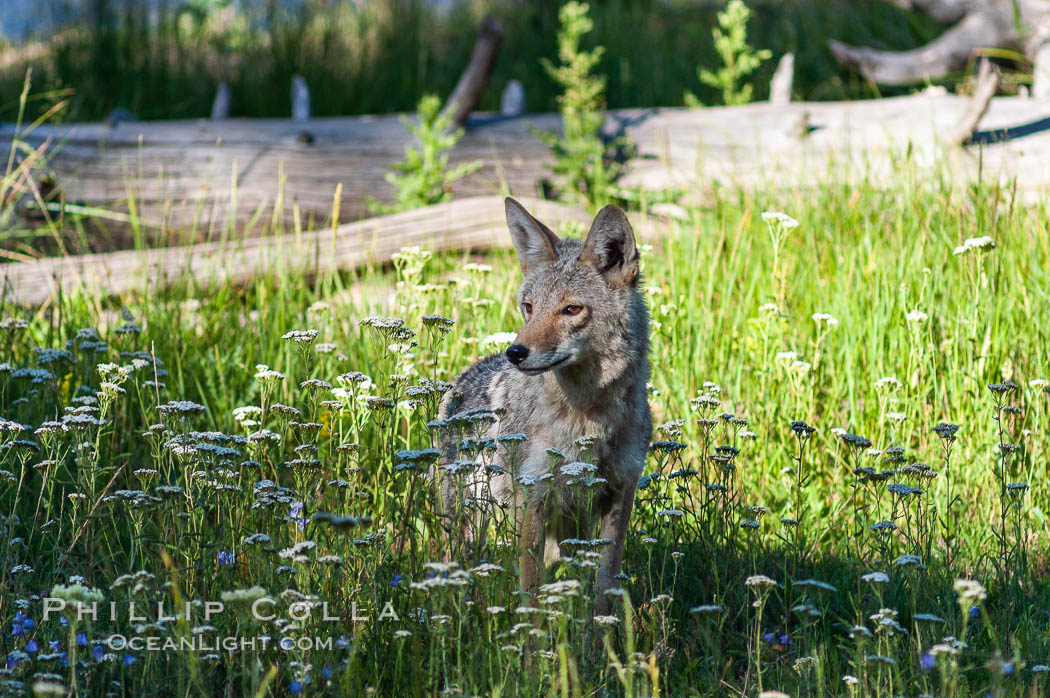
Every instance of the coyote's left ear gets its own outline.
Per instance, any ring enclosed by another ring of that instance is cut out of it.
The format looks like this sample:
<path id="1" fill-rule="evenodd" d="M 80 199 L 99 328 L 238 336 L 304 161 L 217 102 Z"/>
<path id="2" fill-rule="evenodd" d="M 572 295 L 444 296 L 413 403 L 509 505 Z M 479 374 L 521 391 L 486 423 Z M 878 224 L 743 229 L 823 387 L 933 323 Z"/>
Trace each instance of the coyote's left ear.
<path id="1" fill-rule="evenodd" d="M 580 257 L 581 261 L 592 265 L 601 272 L 608 282 L 614 286 L 629 286 L 637 280 L 639 273 L 639 255 L 632 227 L 625 213 L 617 206 L 610 204 L 600 210 L 593 222 Z"/>

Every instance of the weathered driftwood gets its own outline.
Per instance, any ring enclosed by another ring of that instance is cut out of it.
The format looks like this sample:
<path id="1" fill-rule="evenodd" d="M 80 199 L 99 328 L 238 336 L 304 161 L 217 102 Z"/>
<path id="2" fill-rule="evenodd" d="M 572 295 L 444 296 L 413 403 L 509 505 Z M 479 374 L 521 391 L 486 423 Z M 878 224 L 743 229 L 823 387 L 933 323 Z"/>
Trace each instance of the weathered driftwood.
<path id="1" fill-rule="evenodd" d="M 61 289 L 66 294 L 81 289 L 105 295 L 117 295 L 138 289 L 160 287 L 188 279 L 201 286 L 243 282 L 257 276 L 274 273 L 311 274 L 389 261 L 393 253 L 406 246 L 419 245 L 431 251 L 474 250 L 510 246 L 511 240 L 506 230 L 503 197 L 493 196 L 466 199 L 343 225 L 337 228 L 298 234 L 243 239 L 235 242 L 203 243 L 190 246 L 127 251 L 69 257 L 46 258 L 35 261 L 0 265 L 0 293 L 6 302 L 29 307 L 45 304 Z M 585 218 L 583 211 L 567 205 L 528 198 L 522 202 L 539 218 L 550 225 Z"/>
<path id="2" fill-rule="evenodd" d="M 468 64 L 443 109 L 443 114 L 449 117 L 454 126 L 459 127 L 465 125 L 470 115 L 477 106 L 498 54 L 502 36 L 502 29 L 496 20 L 490 15 L 485 15 L 481 23 L 478 36 Z"/>
<path id="3" fill-rule="evenodd" d="M 44 126 L 37 128 L 28 140 L 35 145 L 48 138 L 56 149 L 51 165 L 54 181 L 69 202 L 126 210 L 129 196 L 135 199 L 137 212 L 149 225 L 196 230 L 198 237 L 217 236 L 227 222 L 247 220 L 254 215 L 290 221 L 296 205 L 304 222 L 327 220 L 338 185 L 341 189 L 340 220 L 353 220 L 367 216 L 366 199 L 391 200 L 392 188 L 382 177 L 392 163 L 401 160 L 410 136 L 396 115 L 294 121 L 241 119 Z M 969 98 L 924 93 L 906 97 L 843 103 L 758 104 L 702 109 L 636 109 L 609 112 L 605 132 L 629 137 L 638 148 L 620 185 L 656 189 L 675 186 L 702 200 L 714 186 L 791 188 L 809 186 L 831 179 L 846 185 L 855 180 L 887 181 L 896 174 L 901 152 L 922 165 L 935 165 L 945 158 L 941 145 L 968 107 Z M 504 193 L 520 196 L 536 195 L 549 172 L 550 152 L 533 130 L 555 131 L 561 122 L 557 115 L 547 114 L 510 119 L 475 116 L 451 158 L 452 164 L 480 160 L 484 167 L 452 186 L 456 198 Z M 1039 194 L 1050 184 L 1050 133 L 1028 131 L 1026 137 L 985 147 L 982 154 L 984 176 L 1017 176 L 1019 187 Z M 1001 129 L 1044 119 L 1050 110 L 1039 100 L 1001 97 L 993 99 L 978 129 Z M 953 171 L 962 176 L 978 172 L 977 157 L 956 163 Z M 799 140 L 793 127 L 805 112 L 808 136 Z M 9 143 L 14 130 L 0 125 L 0 143 Z"/>
<path id="4" fill-rule="evenodd" d="M 829 41 L 829 48 L 840 62 L 857 70 L 868 79 L 881 84 L 902 85 L 920 83 L 940 78 L 965 66 L 979 48 L 1006 48 L 1021 49 L 1034 59 L 1039 55 L 1039 48 L 1050 34 L 1050 0 L 892 0 L 898 5 L 923 11 L 938 21 L 955 24 L 948 31 L 927 45 L 909 51 L 895 52 L 852 46 L 833 40 Z"/>

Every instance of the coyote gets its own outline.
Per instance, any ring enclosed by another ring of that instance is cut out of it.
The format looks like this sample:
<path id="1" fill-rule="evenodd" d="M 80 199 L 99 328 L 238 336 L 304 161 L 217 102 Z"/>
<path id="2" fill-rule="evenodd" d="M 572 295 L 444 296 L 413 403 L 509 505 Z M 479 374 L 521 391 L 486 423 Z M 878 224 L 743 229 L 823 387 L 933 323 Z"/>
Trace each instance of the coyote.
<path id="1" fill-rule="evenodd" d="M 525 323 L 505 353 L 488 356 L 461 374 L 441 404 L 440 419 L 490 410 L 494 420 L 484 437 L 524 433 L 511 458 L 504 442 L 497 452 L 504 474 L 491 475 L 476 467 L 470 486 L 472 500 L 512 505 L 518 516 L 521 554 L 519 560 L 522 588 L 533 591 L 541 579 L 543 563 L 558 559 L 560 540 L 586 537 L 600 518 L 600 537 L 606 539 L 598 565 L 596 614 L 609 613 L 610 600 L 604 592 L 615 585 L 636 490 L 651 437 L 651 417 L 647 398 L 648 364 L 648 312 L 639 287 L 639 253 L 629 220 L 618 207 L 609 204 L 596 215 L 586 240 L 560 239 L 512 198 L 506 198 L 506 218 L 524 276 L 517 301 Z M 463 501 L 463 481 L 445 472 L 441 480 L 441 503 L 447 515 L 463 523 L 457 504 Z M 567 482 L 582 474 L 595 486 L 588 497 Z M 456 444 L 450 435 L 443 444 L 442 462 L 455 458 Z M 550 449 L 558 449 L 566 458 L 552 468 Z"/>

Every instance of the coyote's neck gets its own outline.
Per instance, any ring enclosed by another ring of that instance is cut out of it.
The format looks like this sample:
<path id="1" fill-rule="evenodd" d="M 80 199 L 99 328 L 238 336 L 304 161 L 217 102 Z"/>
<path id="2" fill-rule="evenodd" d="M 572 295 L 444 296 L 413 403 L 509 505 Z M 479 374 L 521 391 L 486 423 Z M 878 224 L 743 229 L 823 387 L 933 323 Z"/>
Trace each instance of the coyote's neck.
<path id="1" fill-rule="evenodd" d="M 628 355 L 615 359 L 606 359 L 585 365 L 575 365 L 541 375 L 544 389 L 552 404 L 562 404 L 583 412 L 607 411 L 613 406 L 624 404 L 640 393 L 643 397 L 648 376 L 647 360 L 642 353 L 641 357 Z"/>

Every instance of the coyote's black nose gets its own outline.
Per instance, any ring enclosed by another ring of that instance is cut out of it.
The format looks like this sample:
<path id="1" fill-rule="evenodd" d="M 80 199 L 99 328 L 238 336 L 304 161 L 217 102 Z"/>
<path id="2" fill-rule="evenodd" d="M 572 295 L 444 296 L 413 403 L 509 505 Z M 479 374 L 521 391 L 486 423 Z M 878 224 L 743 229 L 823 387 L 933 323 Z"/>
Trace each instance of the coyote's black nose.
<path id="1" fill-rule="evenodd" d="M 513 344 L 507 348 L 506 353 L 508 360 L 517 365 L 524 361 L 528 356 L 529 350 L 526 346 L 519 344 Z"/>

